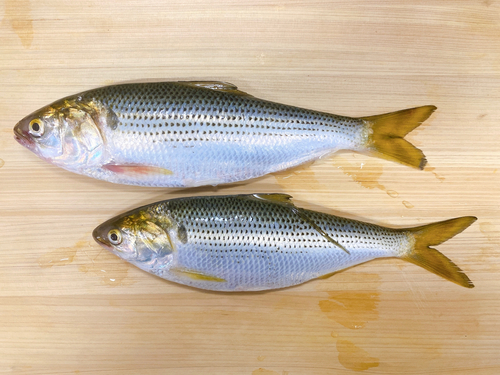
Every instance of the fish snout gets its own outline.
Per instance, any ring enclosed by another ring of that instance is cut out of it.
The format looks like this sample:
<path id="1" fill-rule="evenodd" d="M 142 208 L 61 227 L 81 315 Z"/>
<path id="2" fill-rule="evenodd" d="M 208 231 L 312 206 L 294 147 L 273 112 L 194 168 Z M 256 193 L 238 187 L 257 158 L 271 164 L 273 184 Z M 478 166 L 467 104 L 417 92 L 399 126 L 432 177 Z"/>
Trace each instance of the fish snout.
<path id="1" fill-rule="evenodd" d="M 113 247 L 108 243 L 106 234 L 107 232 L 103 229 L 102 225 L 100 225 L 93 230 L 92 235 L 95 241 L 100 245 L 109 250 Z"/>
<path id="2" fill-rule="evenodd" d="M 23 121 L 20 121 L 14 128 L 14 136 L 15 140 L 23 146 L 31 150 L 33 150 L 35 146 L 35 142 L 34 141 L 29 133 L 29 128 L 27 123 Z"/>

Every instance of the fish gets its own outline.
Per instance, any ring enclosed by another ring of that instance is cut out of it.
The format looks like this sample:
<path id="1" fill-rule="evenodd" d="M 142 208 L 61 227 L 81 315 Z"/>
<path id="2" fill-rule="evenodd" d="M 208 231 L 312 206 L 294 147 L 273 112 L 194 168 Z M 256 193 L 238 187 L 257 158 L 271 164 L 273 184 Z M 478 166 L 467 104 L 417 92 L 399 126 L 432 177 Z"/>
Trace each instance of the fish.
<path id="1" fill-rule="evenodd" d="M 378 258 L 395 257 L 412 263 L 466 288 L 473 288 L 473 283 L 461 269 L 439 251 L 431 247 L 440 244 L 466 229 L 475 221 L 476 217 L 468 216 L 410 228 L 390 228 L 296 207 L 290 195 L 274 193 L 267 194 L 257 193 L 244 195 L 186 197 L 167 200 L 137 208 L 111 219 L 96 227 L 92 234 L 97 243 L 122 259 L 147 272 L 169 281 L 201 289 L 225 292 L 259 291 L 284 288 L 304 283 L 313 279 L 327 277 L 341 270 Z"/>
<path id="2" fill-rule="evenodd" d="M 430 105 L 374 116 L 352 118 L 280 104 L 256 98 L 239 90 L 234 84 L 211 81 L 181 81 L 176 82 L 154 82 L 111 85 L 68 96 L 38 110 L 22 119 L 14 128 L 15 139 L 42 159 L 69 171 L 114 183 L 156 187 L 188 187 L 225 184 L 252 179 L 307 163 L 342 149 L 366 153 L 422 170 L 427 162 L 424 153 L 403 138 L 429 117 L 437 107 Z"/>

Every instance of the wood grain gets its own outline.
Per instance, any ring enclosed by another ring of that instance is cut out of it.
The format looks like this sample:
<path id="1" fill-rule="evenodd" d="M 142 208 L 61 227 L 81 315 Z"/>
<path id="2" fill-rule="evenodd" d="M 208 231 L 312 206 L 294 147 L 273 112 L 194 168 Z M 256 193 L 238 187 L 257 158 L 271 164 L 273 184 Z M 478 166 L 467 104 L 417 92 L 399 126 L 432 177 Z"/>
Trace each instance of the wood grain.
<path id="1" fill-rule="evenodd" d="M 35 374 L 313 374 L 497 374 L 500 370 L 499 186 L 500 98 L 500 1 L 471 1 L 278 1 L 178 0 L 166 2 L 145 0 L 67 2 L 58 0 L 5 0 L 0 3 L 0 228 L 0 372 Z M 16 122 L 32 111 L 66 95 L 115 82 L 153 80 L 220 80 L 235 83 L 243 92 L 274 101 L 353 116 L 371 115 L 431 103 L 439 108 L 425 124 L 409 135 L 409 140 L 425 151 L 430 165 L 422 172 L 359 154 L 343 152 L 309 166 L 247 182 L 214 188 L 160 189 L 119 186 L 75 175 L 43 162 L 13 140 L 12 129 Z M 101 249 L 91 238 L 91 230 L 104 220 L 127 209 L 153 201 L 181 196 L 281 191 L 293 195 L 297 205 L 391 226 L 415 225 L 465 215 L 475 215 L 480 219 L 463 233 L 438 248 L 462 267 L 475 283 L 476 289 L 463 289 L 413 265 L 396 260 L 374 261 L 297 287 L 263 293 L 235 294 L 209 293 L 169 283 L 138 270 Z"/>

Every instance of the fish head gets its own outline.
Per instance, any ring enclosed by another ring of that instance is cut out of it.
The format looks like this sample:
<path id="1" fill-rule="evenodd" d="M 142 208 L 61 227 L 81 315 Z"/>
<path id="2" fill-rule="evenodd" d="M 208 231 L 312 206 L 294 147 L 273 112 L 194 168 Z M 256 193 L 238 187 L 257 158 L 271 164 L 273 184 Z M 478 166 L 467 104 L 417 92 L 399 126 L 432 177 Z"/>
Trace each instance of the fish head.
<path id="1" fill-rule="evenodd" d="M 95 228 L 93 232 L 93 237 L 100 245 L 119 257 L 136 265 L 143 269 L 150 271 L 159 263 L 164 266 L 171 261 L 174 247 L 170 237 L 170 228 L 168 223 L 156 221 L 149 213 L 142 209 L 138 209 L 128 213 L 109 220 Z"/>
<path id="2" fill-rule="evenodd" d="M 14 128 L 14 136 L 17 141 L 41 158 L 51 163 L 72 171 L 77 172 L 91 165 L 97 164 L 103 155 L 104 147 L 104 141 L 98 123 L 99 117 L 95 107 L 72 100 L 61 100 L 32 113 L 20 121 Z"/>

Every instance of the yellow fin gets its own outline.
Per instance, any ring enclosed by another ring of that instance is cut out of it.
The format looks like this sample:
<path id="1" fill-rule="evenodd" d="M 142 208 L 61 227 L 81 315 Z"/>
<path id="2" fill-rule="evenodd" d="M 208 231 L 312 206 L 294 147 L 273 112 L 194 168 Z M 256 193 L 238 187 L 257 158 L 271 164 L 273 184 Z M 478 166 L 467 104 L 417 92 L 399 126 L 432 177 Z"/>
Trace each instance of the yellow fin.
<path id="1" fill-rule="evenodd" d="M 341 249 L 347 253 L 350 254 L 348 250 L 322 230 L 307 214 L 305 210 L 296 207 L 291 200 L 292 196 L 285 194 L 278 193 L 266 194 L 262 193 L 260 194 L 252 194 L 251 197 L 285 205 L 289 206 L 294 213 L 307 223 L 321 235 L 330 242 L 334 244 Z"/>
<path id="2" fill-rule="evenodd" d="M 306 222 L 314 229 L 325 238 L 330 242 L 334 244 L 348 254 L 350 254 L 350 252 L 343 246 L 335 240 L 332 238 L 317 225 L 315 224 L 313 220 L 309 218 L 304 210 L 294 207 L 294 212 Z"/>
<path id="3" fill-rule="evenodd" d="M 437 250 L 428 246 L 438 245 L 453 237 L 464 230 L 477 220 L 477 217 L 467 216 L 448 220 L 408 229 L 405 229 L 413 235 L 415 241 L 414 248 L 400 258 L 415 264 L 457 284 L 469 288 L 475 287 L 472 282 L 462 270 L 444 255 Z"/>
<path id="4" fill-rule="evenodd" d="M 173 268 L 169 270 L 179 276 L 184 277 L 186 277 L 195 280 L 209 281 L 218 282 L 226 282 L 226 280 L 215 276 L 209 275 L 193 270 L 184 269 L 178 268 Z"/>
<path id="5" fill-rule="evenodd" d="M 253 197 L 263 200 L 265 200 L 277 203 L 282 203 L 289 204 L 293 206 L 294 206 L 293 202 L 290 200 L 293 198 L 291 195 L 278 193 L 258 193 L 256 194 L 252 194 Z"/>
<path id="6" fill-rule="evenodd" d="M 363 117 L 359 119 L 366 121 L 372 132 L 369 137 L 367 145 L 369 149 L 380 157 L 419 169 L 423 169 L 427 162 L 423 152 L 404 139 L 406 135 L 417 127 L 422 123 L 436 110 L 436 106 L 428 105 L 375 116 Z"/>
<path id="7" fill-rule="evenodd" d="M 171 175 L 174 173 L 168 169 L 157 167 L 132 164 L 127 164 L 121 165 L 110 163 L 111 164 L 106 164 L 102 166 L 102 168 L 115 173 L 125 175 L 131 176 L 144 175 L 144 176 L 151 175 Z"/>
<path id="8" fill-rule="evenodd" d="M 328 274 L 322 275 L 316 278 L 319 279 L 326 279 L 332 276 L 337 273 L 339 272 L 337 271 L 329 273 Z"/>
<path id="9" fill-rule="evenodd" d="M 197 87 L 200 87 L 212 90 L 230 93 L 238 95 L 247 96 L 252 96 L 240 90 L 239 91 L 236 85 L 230 83 L 215 81 L 183 81 L 179 82 L 179 83 Z"/>

